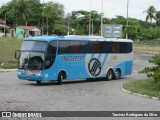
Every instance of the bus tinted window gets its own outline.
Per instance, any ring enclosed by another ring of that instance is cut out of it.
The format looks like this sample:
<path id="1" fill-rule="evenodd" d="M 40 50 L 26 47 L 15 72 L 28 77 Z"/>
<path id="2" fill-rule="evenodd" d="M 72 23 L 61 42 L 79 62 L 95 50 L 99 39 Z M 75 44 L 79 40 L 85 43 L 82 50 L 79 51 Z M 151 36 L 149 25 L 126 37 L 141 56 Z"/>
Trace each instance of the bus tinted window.
<path id="1" fill-rule="evenodd" d="M 132 43 L 127 43 L 127 53 L 130 53 L 132 50 Z"/>
<path id="2" fill-rule="evenodd" d="M 59 47 L 58 49 L 58 53 L 61 54 L 66 54 L 83 53 L 128 53 L 132 52 L 132 43 L 130 42 L 113 42 L 97 41 L 90 41 L 92 42 L 86 41 L 59 41 L 58 47 Z M 52 54 L 54 51 L 53 49 L 53 51 Z"/>
<path id="3" fill-rule="evenodd" d="M 80 41 L 70 41 L 70 53 L 80 53 Z"/>
<path id="4" fill-rule="evenodd" d="M 100 53 L 100 42 L 91 42 L 91 53 Z"/>
<path id="5" fill-rule="evenodd" d="M 110 52 L 115 53 L 120 53 L 120 43 L 118 42 L 113 42 L 112 45 L 112 51 Z"/>
<path id="6" fill-rule="evenodd" d="M 111 43 L 109 42 L 100 42 L 100 53 L 111 53 Z"/>
<path id="7" fill-rule="evenodd" d="M 48 54 L 56 55 L 54 54 L 56 54 L 57 42 L 58 41 L 53 41 L 49 43 L 48 48 Z"/>
<path id="8" fill-rule="evenodd" d="M 86 41 L 81 41 L 80 49 L 80 53 L 90 53 L 91 51 L 91 49 L 90 42 Z"/>
<path id="9" fill-rule="evenodd" d="M 61 54 L 69 53 L 69 41 L 59 41 L 58 48 L 58 53 Z"/>
<path id="10" fill-rule="evenodd" d="M 127 43 L 125 43 L 121 42 L 120 45 L 120 52 L 123 53 L 127 53 Z"/>

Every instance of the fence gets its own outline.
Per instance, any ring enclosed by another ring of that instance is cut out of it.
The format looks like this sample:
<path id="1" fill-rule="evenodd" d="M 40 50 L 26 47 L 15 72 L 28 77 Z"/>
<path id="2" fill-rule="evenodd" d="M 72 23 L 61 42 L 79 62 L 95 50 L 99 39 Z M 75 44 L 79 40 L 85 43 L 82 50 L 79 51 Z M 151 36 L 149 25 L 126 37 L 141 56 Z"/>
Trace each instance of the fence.
<path id="1" fill-rule="evenodd" d="M 154 46 L 160 46 L 160 40 L 149 40 L 151 41 L 147 40 L 149 41 L 133 41 L 134 45 L 141 45 Z"/>

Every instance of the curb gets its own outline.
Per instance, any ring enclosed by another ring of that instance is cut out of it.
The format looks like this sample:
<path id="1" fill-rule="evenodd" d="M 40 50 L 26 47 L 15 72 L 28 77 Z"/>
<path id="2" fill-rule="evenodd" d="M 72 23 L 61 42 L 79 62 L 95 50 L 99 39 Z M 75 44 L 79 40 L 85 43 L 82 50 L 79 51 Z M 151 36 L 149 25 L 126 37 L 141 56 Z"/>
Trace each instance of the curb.
<path id="1" fill-rule="evenodd" d="M 130 94 L 132 94 L 138 96 L 147 98 L 156 100 L 160 100 L 160 98 L 154 97 L 153 97 L 146 95 L 141 94 L 132 92 L 127 90 L 122 87 L 124 85 L 121 85 L 121 90 Z"/>
<path id="2" fill-rule="evenodd" d="M 12 72 L 17 71 L 17 69 L 0 69 L 0 72 Z"/>

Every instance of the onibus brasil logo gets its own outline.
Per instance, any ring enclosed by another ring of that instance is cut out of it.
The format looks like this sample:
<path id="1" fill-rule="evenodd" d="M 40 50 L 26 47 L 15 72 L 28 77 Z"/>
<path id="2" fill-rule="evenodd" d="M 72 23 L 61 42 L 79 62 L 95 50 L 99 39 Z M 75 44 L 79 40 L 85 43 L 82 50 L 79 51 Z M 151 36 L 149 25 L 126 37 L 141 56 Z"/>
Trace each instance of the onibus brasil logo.
<path id="1" fill-rule="evenodd" d="M 99 60 L 95 58 L 93 58 L 89 61 L 88 65 L 88 69 L 91 75 L 94 76 L 98 76 L 101 72 L 101 64 Z"/>

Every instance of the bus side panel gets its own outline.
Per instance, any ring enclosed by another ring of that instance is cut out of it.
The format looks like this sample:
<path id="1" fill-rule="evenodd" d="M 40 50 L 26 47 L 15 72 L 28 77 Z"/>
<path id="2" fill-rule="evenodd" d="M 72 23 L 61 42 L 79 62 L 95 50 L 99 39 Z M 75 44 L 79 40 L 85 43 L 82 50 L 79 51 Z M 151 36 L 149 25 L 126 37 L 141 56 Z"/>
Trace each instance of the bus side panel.
<path id="1" fill-rule="evenodd" d="M 77 55 L 75 54 L 76 55 L 72 54 L 66 54 L 64 55 L 58 55 L 57 58 L 56 63 L 58 67 L 57 70 L 57 75 L 60 71 L 64 70 L 66 72 L 67 76 L 66 80 L 67 79 L 82 79 L 86 77 L 85 70 L 84 71 L 85 67 L 85 60 L 86 56 L 85 58 L 86 55 L 82 54 Z"/>
<path id="2" fill-rule="evenodd" d="M 127 61 L 125 64 L 125 69 L 126 67 L 125 72 L 126 70 L 126 75 L 128 75 L 132 73 L 132 69 L 133 61 Z"/>
<path id="3" fill-rule="evenodd" d="M 113 68 L 114 70 L 114 71 L 118 68 L 122 69 L 121 70 L 121 76 L 123 76 L 128 75 L 132 73 L 132 69 L 133 61 L 131 60 L 127 60 L 129 61 L 125 61 L 119 64 Z"/>

